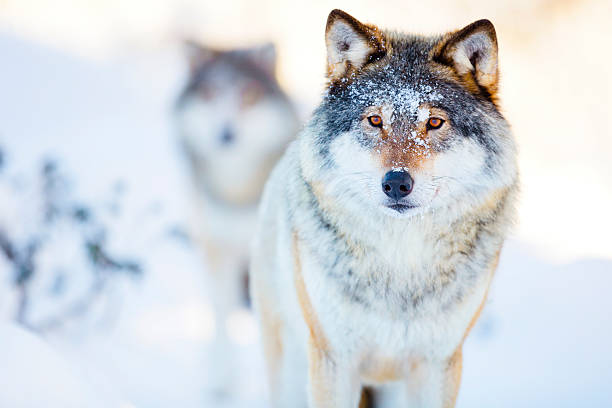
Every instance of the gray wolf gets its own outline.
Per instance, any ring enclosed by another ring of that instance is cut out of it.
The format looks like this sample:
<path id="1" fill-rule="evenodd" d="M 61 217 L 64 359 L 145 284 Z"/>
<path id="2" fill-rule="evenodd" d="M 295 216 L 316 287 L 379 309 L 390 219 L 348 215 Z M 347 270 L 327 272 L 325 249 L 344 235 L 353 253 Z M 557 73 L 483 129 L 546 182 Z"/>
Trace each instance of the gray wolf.
<path id="1" fill-rule="evenodd" d="M 461 378 L 462 345 L 483 307 L 502 245 L 513 221 L 518 185 L 515 141 L 499 108 L 497 42 L 494 26 L 487 20 L 479 20 L 458 31 L 432 36 L 405 34 L 364 24 L 342 11 L 334 9 L 327 18 L 326 33 L 328 84 L 320 105 L 272 173 L 263 193 L 257 233 L 252 247 L 251 276 L 252 296 L 260 321 L 273 407 L 357 408 L 363 386 L 376 386 L 378 398 L 384 402 L 386 389 L 409 407 L 453 407 Z"/>
<path id="2" fill-rule="evenodd" d="M 273 167 L 297 132 L 298 121 L 292 104 L 281 88 L 275 75 L 276 57 L 274 46 L 270 44 L 245 49 L 215 50 L 190 41 L 187 45 L 189 56 L 189 75 L 176 103 L 174 114 L 178 136 L 189 165 L 193 191 L 193 214 L 190 225 L 190 235 L 205 254 L 210 280 L 210 289 L 215 318 L 216 334 L 210 360 L 211 365 L 209 386 L 216 391 L 227 392 L 231 389 L 236 366 L 232 361 L 233 354 L 226 326 L 227 320 L 231 313 L 245 306 L 249 242 L 255 230 L 257 207 L 265 181 Z"/>

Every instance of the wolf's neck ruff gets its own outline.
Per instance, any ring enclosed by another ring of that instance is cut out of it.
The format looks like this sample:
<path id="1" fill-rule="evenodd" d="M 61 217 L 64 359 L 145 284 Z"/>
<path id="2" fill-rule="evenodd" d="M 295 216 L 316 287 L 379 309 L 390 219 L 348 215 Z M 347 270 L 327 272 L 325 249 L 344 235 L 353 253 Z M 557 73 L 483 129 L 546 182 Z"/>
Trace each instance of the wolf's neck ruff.
<path id="1" fill-rule="evenodd" d="M 229 197 L 228 194 L 222 194 L 214 188 L 207 177 L 207 162 L 205 158 L 199 156 L 197 152 L 193 151 L 186 151 L 190 158 L 190 165 L 192 169 L 194 189 L 203 194 L 203 198 L 212 206 L 226 210 L 245 211 L 253 211 L 258 205 L 266 179 L 273 167 L 284 152 L 285 146 L 278 146 L 277 151 L 273 151 L 267 155 L 258 168 L 252 169 L 253 177 L 250 189 L 243 189 L 242 196 Z"/>

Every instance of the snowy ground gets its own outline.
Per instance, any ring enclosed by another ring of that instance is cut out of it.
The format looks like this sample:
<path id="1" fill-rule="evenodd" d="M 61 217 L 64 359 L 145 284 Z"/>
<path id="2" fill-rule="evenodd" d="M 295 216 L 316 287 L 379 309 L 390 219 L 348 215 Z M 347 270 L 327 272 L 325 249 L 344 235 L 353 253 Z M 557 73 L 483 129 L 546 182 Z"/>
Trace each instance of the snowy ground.
<path id="1" fill-rule="evenodd" d="M 6 322 L 0 326 L 0 407 L 95 407 L 191 407 L 218 406 L 205 394 L 207 345 L 215 332 L 206 295 L 207 287 L 198 253 L 186 242 L 168 237 L 170 231 L 185 223 L 186 196 L 183 169 L 168 122 L 169 105 L 181 71 L 175 51 L 136 55 L 126 59 L 95 63 L 32 44 L 5 33 L 0 36 L 0 54 L 3 60 L 0 81 L 0 147 L 7 148 L 7 166 L 25 170 L 47 155 L 59 158 L 74 177 L 75 193 L 94 202 L 107 194 L 118 179 L 126 183 L 125 216 L 115 224 L 120 247 L 143 257 L 146 269 L 141 279 L 120 279 L 113 291 L 110 317 L 85 318 L 38 338 Z M 518 240 L 510 240 L 503 252 L 497 277 L 482 317 L 466 343 L 463 382 L 458 407 L 612 407 L 612 321 L 611 314 L 612 260 L 585 259 L 561 265 L 544 258 Z M 233 321 L 243 361 L 243 383 L 229 407 L 265 407 L 264 379 L 256 329 L 250 316 L 238 313 Z M 12 318 L 11 292 L 5 283 L 0 289 L 0 312 L 5 322 Z M 7 268 L 0 262 L 0 282 L 6 282 Z"/>

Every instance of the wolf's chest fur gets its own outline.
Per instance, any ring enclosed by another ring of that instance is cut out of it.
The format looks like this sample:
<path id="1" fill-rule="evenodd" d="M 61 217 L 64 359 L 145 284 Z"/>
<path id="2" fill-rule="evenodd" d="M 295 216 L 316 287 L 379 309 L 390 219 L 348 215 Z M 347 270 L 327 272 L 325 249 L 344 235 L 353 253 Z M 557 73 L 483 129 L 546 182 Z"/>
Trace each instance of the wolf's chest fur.
<path id="1" fill-rule="evenodd" d="M 348 352 L 403 354 L 413 354 L 429 357 L 433 354 L 443 357 L 451 353 L 462 339 L 488 288 L 492 271 L 491 259 L 495 259 L 501 245 L 501 238 L 495 237 L 495 230 L 502 207 L 485 205 L 472 214 L 466 215 L 447 223 L 444 210 L 390 223 L 362 222 L 348 214 L 338 214 L 323 208 L 308 184 L 304 184 L 303 196 L 311 196 L 300 208 L 300 227 L 296 232 L 301 267 L 309 294 L 326 333 L 331 337 L 341 338 Z"/>

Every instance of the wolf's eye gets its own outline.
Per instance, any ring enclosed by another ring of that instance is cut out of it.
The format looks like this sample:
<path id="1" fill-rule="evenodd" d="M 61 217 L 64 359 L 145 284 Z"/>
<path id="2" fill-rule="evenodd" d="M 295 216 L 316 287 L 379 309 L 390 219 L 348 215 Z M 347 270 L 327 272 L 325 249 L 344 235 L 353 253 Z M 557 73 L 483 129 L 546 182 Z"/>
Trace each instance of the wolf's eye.
<path id="1" fill-rule="evenodd" d="M 248 107 L 254 105 L 262 97 L 263 91 L 261 88 L 261 86 L 256 83 L 252 83 L 245 87 L 242 91 L 241 98 L 241 102 L 243 107 Z"/>
<path id="2" fill-rule="evenodd" d="M 434 117 L 431 118 L 430 117 L 427 123 L 427 128 L 430 129 L 437 129 L 441 127 L 445 121 L 442 119 Z"/>
<path id="3" fill-rule="evenodd" d="M 383 123 L 382 118 L 378 115 L 373 115 L 368 117 L 368 120 L 371 126 L 381 128 Z"/>

